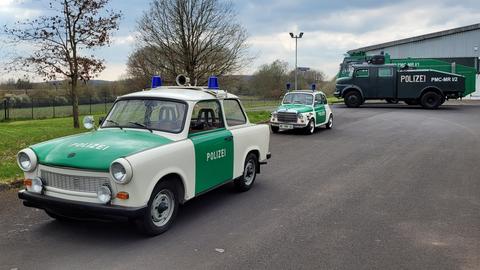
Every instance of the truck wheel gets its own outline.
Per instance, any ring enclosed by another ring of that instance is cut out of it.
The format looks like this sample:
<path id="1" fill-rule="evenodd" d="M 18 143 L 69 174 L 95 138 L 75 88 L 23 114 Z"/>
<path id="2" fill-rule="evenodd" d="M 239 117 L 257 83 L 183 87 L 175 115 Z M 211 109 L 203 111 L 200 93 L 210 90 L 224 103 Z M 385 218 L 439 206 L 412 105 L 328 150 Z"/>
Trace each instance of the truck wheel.
<path id="1" fill-rule="evenodd" d="M 387 103 L 392 104 L 397 104 L 400 102 L 396 99 L 392 99 L 388 98 L 386 100 Z"/>
<path id="2" fill-rule="evenodd" d="M 417 105 L 419 104 L 418 100 L 414 99 L 410 99 L 408 100 L 404 100 L 404 102 L 408 105 Z"/>
<path id="3" fill-rule="evenodd" d="M 279 131 L 279 127 L 277 126 L 271 126 L 273 125 L 270 126 L 272 133 L 278 133 Z"/>
<path id="4" fill-rule="evenodd" d="M 150 236 L 158 235 L 168 230 L 175 219 L 179 208 L 178 192 L 174 183 L 169 181 L 161 181 L 154 189 L 147 206 L 146 214 L 138 222 L 139 229 L 144 233 Z"/>
<path id="5" fill-rule="evenodd" d="M 434 109 L 438 108 L 441 104 L 442 100 L 442 96 L 434 92 L 428 92 L 424 94 L 423 94 L 421 98 L 421 106 L 427 109 Z"/>
<path id="6" fill-rule="evenodd" d="M 350 91 L 352 92 L 348 92 L 344 97 L 344 102 L 348 108 L 356 108 L 360 106 L 363 102 L 362 98 L 359 92 L 355 91 Z"/>
<path id="7" fill-rule="evenodd" d="M 325 124 L 326 129 L 332 129 L 333 125 L 333 115 L 331 115 L 330 114 L 329 119 L 326 125 Z"/>
<path id="8" fill-rule="evenodd" d="M 303 128 L 304 133 L 308 135 L 310 135 L 314 133 L 315 131 L 315 123 L 314 119 L 310 119 L 310 120 L 307 126 Z"/>
<path id="9" fill-rule="evenodd" d="M 252 153 L 249 153 L 246 158 L 244 165 L 244 168 L 242 176 L 234 180 L 235 189 L 240 192 L 244 192 L 249 190 L 253 185 L 256 178 L 257 169 L 258 163 L 258 159 L 256 155 Z"/>

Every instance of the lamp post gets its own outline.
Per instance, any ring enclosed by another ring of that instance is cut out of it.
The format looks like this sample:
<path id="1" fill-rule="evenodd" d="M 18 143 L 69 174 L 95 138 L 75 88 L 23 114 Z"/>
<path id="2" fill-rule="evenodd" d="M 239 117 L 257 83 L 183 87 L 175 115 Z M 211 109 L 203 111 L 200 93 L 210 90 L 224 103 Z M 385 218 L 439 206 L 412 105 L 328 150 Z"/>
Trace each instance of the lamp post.
<path id="1" fill-rule="evenodd" d="M 302 38 L 304 33 L 302 32 L 299 33 L 299 35 L 294 35 L 291 31 L 290 33 L 290 37 L 295 39 L 295 90 L 297 90 L 297 71 L 298 73 L 297 67 L 298 49 L 298 39 Z"/>

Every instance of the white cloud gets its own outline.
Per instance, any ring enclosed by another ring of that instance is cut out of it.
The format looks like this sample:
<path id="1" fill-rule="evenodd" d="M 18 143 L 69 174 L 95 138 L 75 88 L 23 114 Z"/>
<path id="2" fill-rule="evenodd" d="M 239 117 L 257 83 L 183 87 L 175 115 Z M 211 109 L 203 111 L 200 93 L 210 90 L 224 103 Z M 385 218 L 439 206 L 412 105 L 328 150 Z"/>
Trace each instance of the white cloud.
<path id="1" fill-rule="evenodd" d="M 0 14 L 4 19 L 9 18 L 20 20 L 26 19 L 38 16 L 42 14 L 41 10 L 36 9 L 26 8 L 21 5 L 25 3 L 25 1 L 23 0 L 0 0 Z"/>

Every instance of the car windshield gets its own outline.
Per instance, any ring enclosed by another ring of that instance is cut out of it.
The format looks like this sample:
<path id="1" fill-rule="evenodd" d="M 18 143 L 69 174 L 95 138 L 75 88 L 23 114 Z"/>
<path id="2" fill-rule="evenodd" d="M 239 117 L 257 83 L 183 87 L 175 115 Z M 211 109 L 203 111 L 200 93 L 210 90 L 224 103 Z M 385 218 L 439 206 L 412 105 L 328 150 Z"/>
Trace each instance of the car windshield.
<path id="1" fill-rule="evenodd" d="M 288 93 L 284 98 L 282 103 L 285 104 L 295 104 L 312 105 L 313 101 L 313 97 L 311 94 L 305 93 Z"/>
<path id="2" fill-rule="evenodd" d="M 117 101 L 108 116 L 104 121 L 101 128 L 132 128 L 163 131 L 173 133 L 180 133 L 183 129 L 187 106 L 186 104 L 179 101 L 152 99 L 128 99 Z"/>

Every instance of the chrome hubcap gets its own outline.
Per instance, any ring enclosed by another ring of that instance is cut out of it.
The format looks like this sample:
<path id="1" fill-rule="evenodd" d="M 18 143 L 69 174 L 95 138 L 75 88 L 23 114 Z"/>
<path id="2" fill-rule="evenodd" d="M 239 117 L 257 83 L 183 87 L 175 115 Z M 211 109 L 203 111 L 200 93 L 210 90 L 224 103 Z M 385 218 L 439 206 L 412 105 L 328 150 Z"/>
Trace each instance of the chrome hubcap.
<path id="1" fill-rule="evenodd" d="M 330 126 L 328 127 L 331 127 L 333 126 L 333 120 L 331 116 L 329 119 L 328 125 Z"/>
<path id="2" fill-rule="evenodd" d="M 253 181 L 255 178 L 256 170 L 255 166 L 255 161 L 251 159 L 247 162 L 247 163 L 245 167 L 244 174 L 244 181 L 247 186 L 251 185 Z"/>
<path id="3" fill-rule="evenodd" d="M 155 197 L 152 203 L 151 212 L 151 217 L 154 224 L 159 227 L 163 226 L 168 223 L 173 213 L 174 207 L 174 195 L 170 190 L 164 189 L 159 192 Z"/>
<path id="4" fill-rule="evenodd" d="M 315 128 L 314 122 L 312 121 L 310 121 L 310 132 L 313 133 Z"/>

